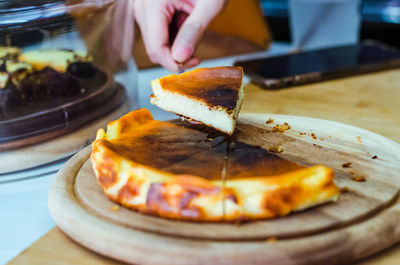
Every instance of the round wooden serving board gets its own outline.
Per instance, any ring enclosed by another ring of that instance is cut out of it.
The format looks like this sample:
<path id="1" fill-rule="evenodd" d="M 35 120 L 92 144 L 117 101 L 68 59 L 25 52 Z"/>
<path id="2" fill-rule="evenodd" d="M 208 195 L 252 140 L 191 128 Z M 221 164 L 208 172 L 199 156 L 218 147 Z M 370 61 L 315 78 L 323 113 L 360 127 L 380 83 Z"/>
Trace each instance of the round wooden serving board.
<path id="1" fill-rule="evenodd" d="M 280 156 L 306 164 L 323 164 L 335 169 L 335 182 L 343 191 L 338 202 L 330 203 L 284 217 L 271 220 L 263 220 L 239 224 L 187 222 L 170 220 L 141 214 L 122 207 L 116 208 L 114 203 L 108 200 L 96 182 L 89 158 L 91 148 L 87 147 L 68 161 L 60 171 L 54 181 L 49 194 L 49 205 L 50 211 L 58 226 L 72 238 L 81 244 L 103 255 L 129 263 L 142 264 L 269 264 L 318 264 L 323 262 L 327 264 L 336 264 L 350 261 L 367 256 L 400 241 L 400 203 L 399 199 L 400 181 L 400 145 L 379 135 L 354 127 L 334 122 L 294 116 L 259 114 L 242 114 L 237 125 L 236 137 L 239 141 L 269 149 L 279 145 L 283 150 Z M 292 127 L 283 133 L 273 132 L 272 127 L 286 122 Z M 362 182 L 353 180 L 355 177 L 366 179 Z M 271 123 L 265 123 L 270 118 L 275 121 Z M 352 163 L 347 168 L 344 163 Z"/>

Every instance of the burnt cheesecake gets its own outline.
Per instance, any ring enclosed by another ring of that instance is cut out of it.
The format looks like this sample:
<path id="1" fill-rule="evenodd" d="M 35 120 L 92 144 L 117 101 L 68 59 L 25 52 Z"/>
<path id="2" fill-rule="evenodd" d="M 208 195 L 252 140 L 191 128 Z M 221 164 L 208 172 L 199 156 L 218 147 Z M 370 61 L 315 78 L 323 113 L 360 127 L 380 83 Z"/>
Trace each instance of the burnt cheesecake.
<path id="1" fill-rule="evenodd" d="M 180 74 L 172 74 L 152 81 L 151 84 L 153 91 L 153 95 L 151 95 L 151 103 L 159 107 L 164 110 L 175 113 L 186 118 L 197 121 L 231 135 L 234 131 L 237 119 L 243 100 L 244 95 L 242 79 L 243 77 L 243 69 L 239 67 L 216 67 L 212 68 L 200 68 Z"/>
<path id="2" fill-rule="evenodd" d="M 166 122 L 154 120 L 147 109 L 139 109 L 109 123 L 106 131 L 99 129 L 92 147 L 91 160 L 98 183 L 108 198 L 128 208 L 144 213 L 172 219 L 200 221 L 221 221 L 252 220 L 278 217 L 337 199 L 340 191 L 333 181 L 334 175 L 332 170 L 322 165 L 307 167 L 285 159 L 258 147 L 239 142 L 232 142 L 231 138 L 202 124 L 192 124 L 185 121 Z"/>

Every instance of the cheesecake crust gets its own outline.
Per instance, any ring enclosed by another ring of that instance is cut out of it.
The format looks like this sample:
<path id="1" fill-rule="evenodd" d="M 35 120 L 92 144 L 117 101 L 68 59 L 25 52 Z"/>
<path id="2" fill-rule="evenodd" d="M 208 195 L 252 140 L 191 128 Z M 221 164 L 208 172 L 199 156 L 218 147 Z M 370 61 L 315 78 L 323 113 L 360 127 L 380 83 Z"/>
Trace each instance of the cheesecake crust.
<path id="1" fill-rule="evenodd" d="M 211 108 L 221 107 L 231 112 L 236 106 L 239 95 L 239 91 L 242 84 L 243 73 L 243 69 L 239 67 L 215 67 L 213 68 L 199 68 L 179 75 L 174 74 L 158 79 L 161 86 L 164 90 L 183 95 L 202 102 Z"/>

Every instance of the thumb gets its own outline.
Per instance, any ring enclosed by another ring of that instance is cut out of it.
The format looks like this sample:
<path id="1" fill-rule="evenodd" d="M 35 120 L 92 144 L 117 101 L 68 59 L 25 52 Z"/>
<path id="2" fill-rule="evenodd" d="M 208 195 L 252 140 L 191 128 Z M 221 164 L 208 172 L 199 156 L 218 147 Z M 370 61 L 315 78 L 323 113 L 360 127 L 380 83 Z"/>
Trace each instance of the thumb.
<path id="1" fill-rule="evenodd" d="M 224 1 L 215 1 L 217 0 L 206 1 L 198 1 L 196 5 L 191 13 L 184 22 L 179 30 L 175 39 L 172 46 L 172 56 L 175 61 L 182 63 L 186 61 L 192 57 L 195 50 L 207 27 L 214 17 L 223 9 L 224 5 Z"/>

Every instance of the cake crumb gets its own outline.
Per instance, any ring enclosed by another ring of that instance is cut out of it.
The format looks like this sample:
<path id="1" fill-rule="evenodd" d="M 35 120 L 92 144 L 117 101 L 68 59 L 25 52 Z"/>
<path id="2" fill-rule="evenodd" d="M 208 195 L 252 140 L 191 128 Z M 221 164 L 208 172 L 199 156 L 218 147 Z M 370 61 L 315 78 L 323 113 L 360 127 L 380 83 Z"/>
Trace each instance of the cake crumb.
<path id="1" fill-rule="evenodd" d="M 234 225 L 236 226 L 240 226 L 246 221 L 242 219 L 238 219 L 234 221 Z"/>
<path id="2" fill-rule="evenodd" d="M 301 137 L 302 136 L 307 134 L 304 132 L 300 132 Z"/>
<path id="3" fill-rule="evenodd" d="M 352 171 L 349 172 L 350 175 L 354 175 L 355 173 Z"/>
<path id="4" fill-rule="evenodd" d="M 271 118 L 269 118 L 266 122 L 266 124 L 269 124 L 274 122 L 275 121 Z"/>
<path id="5" fill-rule="evenodd" d="M 344 187 L 340 188 L 340 190 L 341 193 L 345 193 L 349 192 L 349 188 L 347 187 Z"/>
<path id="6" fill-rule="evenodd" d="M 375 155 L 371 158 L 373 159 L 377 159 L 378 157 L 379 156 Z"/>
<path id="7" fill-rule="evenodd" d="M 355 176 L 351 178 L 353 181 L 361 182 L 365 182 L 366 181 L 366 177 L 364 176 Z"/>
<path id="8" fill-rule="evenodd" d="M 278 240 L 277 239 L 276 237 L 270 237 L 266 240 L 268 244 L 269 243 L 274 243 Z"/>
<path id="9" fill-rule="evenodd" d="M 321 145 L 313 144 L 313 146 L 320 148 L 322 148 L 322 146 Z"/>
<path id="10" fill-rule="evenodd" d="M 343 166 L 341 167 L 346 168 L 350 168 L 352 164 L 351 162 L 348 162 L 341 165 Z"/>
<path id="11" fill-rule="evenodd" d="M 361 136 L 357 136 L 356 138 L 359 143 L 363 143 L 362 142 Z"/>
<path id="12" fill-rule="evenodd" d="M 112 205 L 110 208 L 111 211 L 119 211 L 120 210 L 120 206 L 118 205 Z"/>
<path id="13" fill-rule="evenodd" d="M 311 133 L 311 137 L 314 139 L 317 139 L 316 135 L 313 133 Z"/>
<path id="14" fill-rule="evenodd" d="M 287 123 L 285 122 L 284 124 L 280 125 L 278 124 L 273 127 L 272 132 L 277 132 L 281 133 L 285 132 L 285 131 L 290 129 L 292 127 Z"/>
<path id="15" fill-rule="evenodd" d="M 283 149 L 281 145 L 277 145 L 279 146 L 275 146 L 269 147 L 268 151 L 269 150 L 271 152 L 275 153 L 279 153 L 283 152 Z"/>

